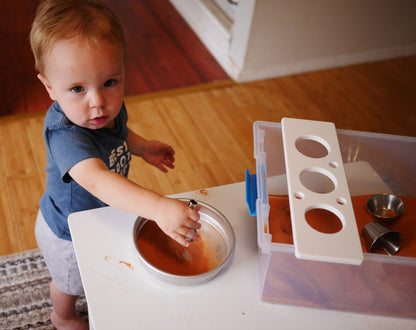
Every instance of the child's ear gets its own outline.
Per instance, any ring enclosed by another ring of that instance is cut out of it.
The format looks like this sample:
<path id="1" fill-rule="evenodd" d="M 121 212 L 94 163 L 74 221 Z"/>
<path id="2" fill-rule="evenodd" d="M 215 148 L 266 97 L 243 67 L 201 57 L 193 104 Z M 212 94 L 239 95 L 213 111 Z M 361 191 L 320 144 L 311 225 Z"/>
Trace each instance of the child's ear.
<path id="1" fill-rule="evenodd" d="M 37 76 L 40 81 L 41 81 L 49 95 L 52 100 L 55 101 L 56 99 L 54 95 L 52 87 L 48 80 L 44 75 L 40 74 L 37 75 Z"/>

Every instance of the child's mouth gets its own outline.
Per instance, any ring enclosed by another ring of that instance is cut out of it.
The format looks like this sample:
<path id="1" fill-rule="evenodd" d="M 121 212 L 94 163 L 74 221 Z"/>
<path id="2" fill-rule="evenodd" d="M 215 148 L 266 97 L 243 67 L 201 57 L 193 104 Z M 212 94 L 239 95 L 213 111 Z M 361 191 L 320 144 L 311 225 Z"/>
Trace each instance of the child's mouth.
<path id="1" fill-rule="evenodd" d="M 91 119 L 91 122 L 96 125 L 98 125 L 103 124 L 106 120 L 107 117 L 105 116 L 101 116 L 103 117 L 98 117 Z"/>

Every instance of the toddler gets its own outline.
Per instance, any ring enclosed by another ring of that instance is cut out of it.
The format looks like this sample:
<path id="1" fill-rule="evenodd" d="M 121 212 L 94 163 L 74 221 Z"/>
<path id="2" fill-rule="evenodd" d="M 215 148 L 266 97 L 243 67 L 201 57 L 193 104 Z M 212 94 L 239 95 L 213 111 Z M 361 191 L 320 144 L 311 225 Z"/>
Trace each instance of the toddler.
<path id="1" fill-rule="evenodd" d="M 51 320 L 55 328 L 86 328 L 87 324 L 75 314 L 75 303 L 78 295 L 84 293 L 71 239 L 67 218 L 70 213 L 109 205 L 154 220 L 165 233 L 184 246 L 189 244 L 187 239 L 196 240 L 201 239 L 192 229 L 200 228 L 198 212 L 190 208 L 183 202 L 162 196 L 127 179 L 131 154 L 142 157 L 146 161 L 164 172 L 174 167 L 174 151 L 172 147 L 157 141 L 149 141 L 131 131 L 127 126 L 127 114 L 123 99 L 125 75 L 126 45 L 124 33 L 119 21 L 112 11 L 100 0 L 46 0 L 40 4 L 31 30 L 30 39 L 38 76 L 53 102 L 46 115 L 44 125 L 44 136 L 47 153 L 47 166 L 46 191 L 41 199 L 35 232 L 37 241 L 52 277 L 50 291 L 53 308 Z"/>

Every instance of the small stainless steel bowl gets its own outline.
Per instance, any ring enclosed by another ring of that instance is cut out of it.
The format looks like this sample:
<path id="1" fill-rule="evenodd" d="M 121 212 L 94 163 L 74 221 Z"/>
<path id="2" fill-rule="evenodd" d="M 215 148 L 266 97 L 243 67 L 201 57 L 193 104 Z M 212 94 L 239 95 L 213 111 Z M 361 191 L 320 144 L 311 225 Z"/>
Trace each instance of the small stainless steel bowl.
<path id="1" fill-rule="evenodd" d="M 235 245 L 235 236 L 234 231 L 231 225 L 224 215 L 210 205 L 197 201 L 200 206 L 199 214 L 201 227 L 199 232 L 207 242 L 206 243 L 220 256 L 220 260 L 217 266 L 204 273 L 193 275 L 178 275 L 167 272 L 156 267 L 145 258 L 141 252 L 138 245 L 138 240 L 139 234 L 148 219 L 140 217 L 136 219 L 133 229 L 133 238 L 136 252 L 141 262 L 149 273 L 154 277 L 166 283 L 183 286 L 193 286 L 207 282 L 215 278 L 221 272 L 228 267 L 231 262 L 234 253 Z M 185 201 L 189 201 L 189 199 L 179 199 Z"/>
<path id="2" fill-rule="evenodd" d="M 394 195 L 390 194 L 379 194 L 371 197 L 367 202 L 367 209 L 376 220 L 383 223 L 390 222 L 395 220 L 402 215 L 405 207 L 403 201 L 398 197 Z"/>

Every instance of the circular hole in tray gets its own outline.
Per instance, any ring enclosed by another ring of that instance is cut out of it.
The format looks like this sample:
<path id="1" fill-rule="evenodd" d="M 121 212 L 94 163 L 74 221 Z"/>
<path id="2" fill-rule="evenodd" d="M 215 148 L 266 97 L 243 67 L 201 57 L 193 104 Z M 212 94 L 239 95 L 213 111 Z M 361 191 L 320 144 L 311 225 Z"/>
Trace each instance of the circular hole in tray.
<path id="1" fill-rule="evenodd" d="M 328 172 L 322 169 L 310 169 L 312 168 L 303 170 L 300 174 L 300 181 L 305 187 L 311 191 L 318 193 L 325 194 L 334 191 L 336 179 Z"/>
<path id="2" fill-rule="evenodd" d="M 326 209 L 320 207 L 316 207 L 308 210 L 305 214 L 305 218 L 308 224 L 314 229 L 322 233 L 329 234 L 333 234 L 339 232 L 343 227 L 342 221 L 340 219 L 336 214 Z"/>
<path id="3" fill-rule="evenodd" d="M 299 137 L 295 142 L 296 149 L 301 153 L 306 156 L 312 158 L 322 158 L 328 155 L 329 146 L 327 145 L 326 141 L 318 137 L 314 136 L 306 136 L 302 137 Z"/>

